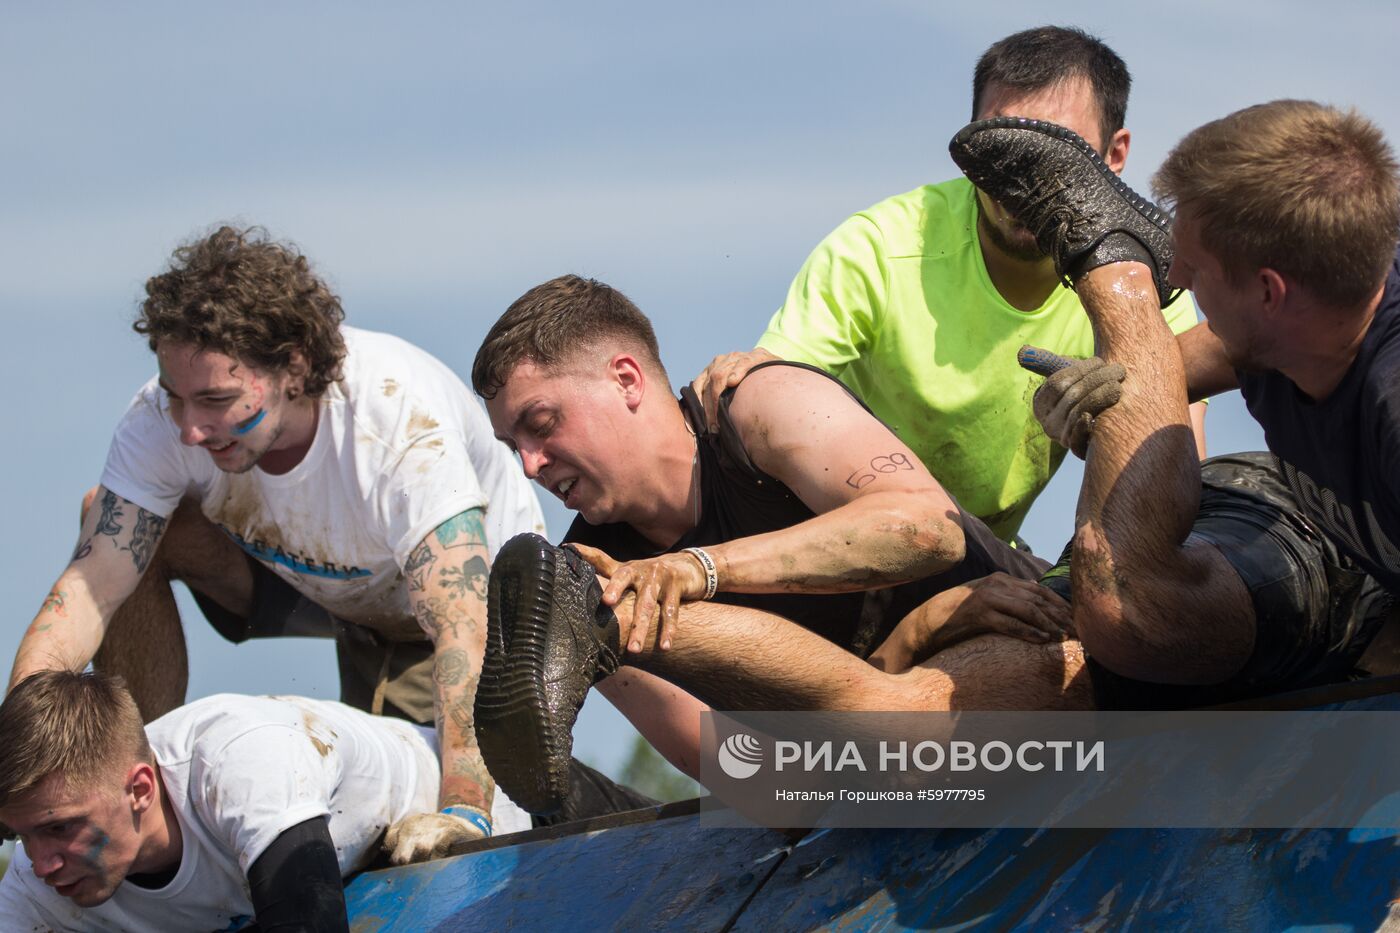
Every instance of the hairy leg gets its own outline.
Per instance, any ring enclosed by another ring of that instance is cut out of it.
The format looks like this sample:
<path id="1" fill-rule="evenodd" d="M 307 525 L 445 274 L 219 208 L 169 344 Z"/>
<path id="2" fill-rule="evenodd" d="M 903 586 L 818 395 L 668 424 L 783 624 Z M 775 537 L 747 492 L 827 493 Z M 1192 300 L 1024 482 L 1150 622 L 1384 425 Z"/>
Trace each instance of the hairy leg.
<path id="1" fill-rule="evenodd" d="M 1008 636 L 988 635 L 963 642 L 939 653 L 904 673 L 894 676 L 909 683 L 907 689 L 918 690 L 927 698 L 923 709 L 942 710 L 1014 711 L 1019 710 L 1086 710 L 1094 708 L 1093 692 L 1081 644 L 1074 640 L 1049 644 L 1034 644 Z"/>
<path id="2" fill-rule="evenodd" d="M 184 703 L 188 683 L 188 659 L 184 633 L 166 569 L 160 561 L 158 551 L 136 588 L 110 619 L 102 642 L 93 659 L 94 669 L 122 676 L 145 721 L 149 722 Z"/>
<path id="3" fill-rule="evenodd" d="M 251 611 L 253 578 L 242 552 L 205 517 L 194 503 L 184 501 L 172 515 L 162 541 L 135 590 L 110 619 L 104 638 L 93 660 L 94 668 L 123 676 L 147 723 L 182 704 L 188 687 L 188 658 L 185 638 L 171 583 L 178 579 L 243 617 Z M 84 500 L 84 512 L 91 503 L 91 494 Z"/>
<path id="4" fill-rule="evenodd" d="M 1137 263 L 1115 263 L 1094 268 L 1075 284 L 1093 326 L 1099 355 L 1128 369 L 1121 400 L 1096 419 L 1077 510 L 1072 575 L 1076 629 L 1091 653 L 1108 667 L 1127 676 L 1168 683 L 1212 683 L 1226 679 L 1247 661 L 1254 641 L 1254 616 L 1249 594 L 1229 564 L 1212 546 L 1187 542 L 1200 500 L 1200 471 L 1188 414 L 1183 363 L 1175 342 L 1158 309 L 1158 296 L 1148 267 Z"/>
<path id="5" fill-rule="evenodd" d="M 901 674 L 886 673 L 824 639 L 783 618 L 756 610 L 711 603 L 684 603 L 670 650 L 655 649 L 655 626 L 639 654 L 628 655 L 630 663 L 674 683 L 715 708 L 733 710 L 912 711 L 1085 708 L 1093 704 L 1077 643 L 1035 644 L 1001 636 L 985 636 L 962 643 Z M 619 617 L 630 616 L 630 604 L 619 605 Z"/>

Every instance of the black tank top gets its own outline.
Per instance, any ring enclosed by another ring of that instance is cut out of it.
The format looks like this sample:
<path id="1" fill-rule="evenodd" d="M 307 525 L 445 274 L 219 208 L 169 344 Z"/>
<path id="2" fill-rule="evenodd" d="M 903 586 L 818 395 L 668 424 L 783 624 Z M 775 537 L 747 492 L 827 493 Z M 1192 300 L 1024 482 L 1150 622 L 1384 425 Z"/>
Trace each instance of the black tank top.
<path id="1" fill-rule="evenodd" d="M 626 523 L 590 525 L 581 516 L 575 519 L 564 540 L 596 547 L 618 560 L 637 560 L 694 546 L 703 547 L 791 527 L 816 515 L 787 486 L 754 466 L 728 413 L 735 389 L 730 389 L 720 399 L 717 433 L 706 433 L 703 409 L 689 386 L 682 389 L 680 403 L 687 422 L 697 431 L 701 511 L 699 524 L 667 548 L 658 549 Z M 966 541 L 966 557 L 958 566 L 930 578 L 879 590 L 838 594 L 757 594 L 720 592 L 712 601 L 758 609 L 785 617 L 862 657 L 868 655 L 909 611 L 942 590 L 999 570 L 1027 579 L 1036 579 L 1050 565 L 997 539 L 982 522 L 960 508 Z M 799 362 L 771 361 L 755 366 L 750 373 L 771 365 L 795 366 L 832 378 L 823 371 Z M 843 385 L 848 395 L 864 407 L 864 403 Z"/>
<path id="2" fill-rule="evenodd" d="M 1288 378 L 1277 372 L 1238 372 L 1241 392 L 1251 415 L 1262 425 L 1269 450 L 1276 455 L 1282 473 L 1303 512 L 1392 592 L 1400 593 L 1400 254 L 1388 272 L 1379 306 L 1349 371 L 1329 397 L 1319 403 L 1306 398 Z"/>

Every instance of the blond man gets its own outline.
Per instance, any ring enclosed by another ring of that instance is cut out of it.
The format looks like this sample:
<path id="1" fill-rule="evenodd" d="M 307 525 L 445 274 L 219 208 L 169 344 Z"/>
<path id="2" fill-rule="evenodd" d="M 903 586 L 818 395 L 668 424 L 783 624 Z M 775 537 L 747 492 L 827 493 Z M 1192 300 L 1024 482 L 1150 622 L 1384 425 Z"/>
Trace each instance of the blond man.
<path id="1" fill-rule="evenodd" d="M 440 781 L 434 732 L 400 720 L 367 715 L 339 703 L 288 697 L 212 696 L 170 713 L 146 727 L 119 677 L 52 670 L 34 675 L 19 684 L 0 707 L 0 823 L 22 839 L 12 865 L 0 884 L 0 914 L 7 929 L 102 930 L 234 930 L 256 921 L 262 929 L 346 930 L 342 877 L 372 860 L 386 829 L 410 814 L 433 807 Z M 529 818 L 498 792 L 492 812 L 499 832 L 529 828 Z"/>

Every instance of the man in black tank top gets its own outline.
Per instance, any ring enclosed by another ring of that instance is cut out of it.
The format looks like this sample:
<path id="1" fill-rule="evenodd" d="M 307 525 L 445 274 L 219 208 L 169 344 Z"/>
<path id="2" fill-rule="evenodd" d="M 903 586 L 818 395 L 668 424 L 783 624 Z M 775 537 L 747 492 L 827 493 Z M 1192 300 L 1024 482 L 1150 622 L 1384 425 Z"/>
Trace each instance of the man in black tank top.
<path id="1" fill-rule="evenodd" d="M 950 647 L 939 699 L 879 700 L 948 707 L 955 681 L 967 681 L 959 697 L 988 706 L 1073 706 L 1087 703 L 1077 650 L 1062 640 L 1066 609 L 1055 595 L 1034 581 L 1049 565 L 996 539 L 947 494 L 917 458 L 839 382 L 809 367 L 785 364 L 757 368 L 725 401 L 720 431 L 708 435 L 694 401 L 676 403 L 649 322 L 623 295 L 597 282 L 566 276 L 531 289 L 494 325 L 476 359 L 472 378 L 500 438 L 519 453 L 525 472 L 581 515 L 566 538 L 607 579 L 602 602 L 616 608 L 631 636 L 623 659 L 661 671 L 672 662 L 712 668 L 720 656 L 744 667 L 777 707 L 856 700 L 864 687 L 828 676 L 838 667 L 881 675 L 852 652 L 867 656 L 905 618 L 924 635 L 898 639 L 899 656 L 876 654 L 875 663 L 903 668 L 962 638 L 997 632 L 1018 636 L 976 639 Z M 647 680 L 631 666 L 599 686 L 650 737 L 648 717 L 669 731 L 681 717 L 660 713 L 654 695 L 638 701 L 618 694 Z M 816 699 L 824 691 L 845 692 L 844 698 Z"/>
<path id="2" fill-rule="evenodd" d="M 1082 146 L 1056 126 L 971 124 L 952 141 L 955 161 L 1013 202 L 1053 180 L 1054 195 L 1022 198 L 1013 213 L 1043 238 L 1061 273 L 1072 279 L 1092 322 L 1101 359 L 1081 361 L 1052 376 L 1035 401 L 1047 433 L 1078 450 L 1092 427 L 1071 566 L 1075 619 L 1099 694 L 1115 705 L 1152 706 L 1217 701 L 1346 675 L 1379 628 L 1394 618 L 1400 582 L 1400 360 L 1400 269 L 1396 251 L 1400 190 L 1395 160 L 1377 128 L 1358 115 L 1307 102 L 1279 101 L 1240 111 L 1188 134 L 1168 158 L 1153 183 L 1179 210 L 1171 233 L 1150 205 L 1107 176 Z M 1197 465 L 1186 430 L 1185 401 L 1237 386 L 1264 429 L 1271 455 L 1238 455 Z M 1166 291 L 1168 284 L 1191 289 L 1208 321 L 1174 341 L 1155 312 Z M 1121 401 L 1087 391 L 1114 365 L 1123 384 Z M 1362 664 L 1389 661 L 1373 652 Z"/>

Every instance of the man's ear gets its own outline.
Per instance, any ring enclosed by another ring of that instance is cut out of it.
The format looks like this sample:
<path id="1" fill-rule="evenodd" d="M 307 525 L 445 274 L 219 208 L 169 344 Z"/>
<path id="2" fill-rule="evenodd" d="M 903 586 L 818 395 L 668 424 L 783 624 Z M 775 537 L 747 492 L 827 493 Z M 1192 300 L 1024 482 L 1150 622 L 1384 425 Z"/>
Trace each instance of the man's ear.
<path id="1" fill-rule="evenodd" d="M 1260 268 L 1255 276 L 1254 281 L 1262 310 L 1267 314 L 1274 315 L 1281 311 L 1290 296 L 1289 282 L 1278 272 L 1270 268 Z"/>
<path id="2" fill-rule="evenodd" d="M 640 406 L 645 394 L 647 378 L 644 370 L 640 363 L 633 355 L 626 353 L 618 353 L 609 362 L 609 374 L 613 379 L 629 409 L 634 411 Z"/>
<path id="3" fill-rule="evenodd" d="M 309 370 L 309 366 L 303 353 L 298 349 L 292 349 L 285 372 L 287 378 L 286 389 L 289 398 L 295 398 L 305 394 L 305 379 Z"/>
<path id="4" fill-rule="evenodd" d="M 1130 146 L 1130 132 L 1126 129 L 1119 129 L 1113 134 L 1104 150 L 1103 158 L 1105 163 L 1117 174 L 1121 174 L 1125 166 Z"/>
<path id="5" fill-rule="evenodd" d="M 128 773 L 125 786 L 127 797 L 133 813 L 143 813 L 159 803 L 160 786 L 154 765 L 144 762 L 138 762 L 131 767 Z"/>

